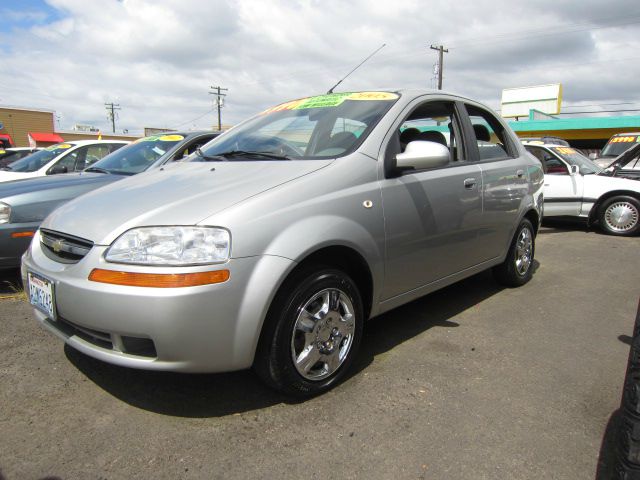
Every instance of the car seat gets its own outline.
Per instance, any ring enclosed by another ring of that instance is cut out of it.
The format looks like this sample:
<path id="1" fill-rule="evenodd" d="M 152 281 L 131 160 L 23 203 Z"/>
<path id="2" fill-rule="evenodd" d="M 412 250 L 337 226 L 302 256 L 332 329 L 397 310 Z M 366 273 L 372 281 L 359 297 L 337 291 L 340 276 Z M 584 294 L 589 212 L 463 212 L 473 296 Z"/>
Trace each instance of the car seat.
<path id="1" fill-rule="evenodd" d="M 401 146 L 402 151 L 404 151 L 408 143 L 412 141 L 417 140 L 421 132 L 416 128 L 411 127 L 406 129 L 401 132 L 399 138 Z"/>
<path id="2" fill-rule="evenodd" d="M 345 150 L 349 149 L 357 140 L 357 138 L 352 132 L 348 132 L 339 132 L 331 136 L 328 141 L 324 148 L 325 149 L 337 148 Z"/>
<path id="3" fill-rule="evenodd" d="M 443 145 L 447 146 L 446 138 L 445 138 L 444 134 L 438 131 L 433 131 L 426 131 L 419 133 L 418 140 L 435 142 Z"/>

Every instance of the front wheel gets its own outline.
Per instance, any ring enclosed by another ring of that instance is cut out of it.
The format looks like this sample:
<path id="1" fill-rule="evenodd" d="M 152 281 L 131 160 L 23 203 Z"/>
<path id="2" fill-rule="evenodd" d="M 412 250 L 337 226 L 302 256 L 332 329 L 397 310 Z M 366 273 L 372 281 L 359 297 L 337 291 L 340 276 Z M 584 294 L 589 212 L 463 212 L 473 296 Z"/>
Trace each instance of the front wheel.
<path id="1" fill-rule="evenodd" d="M 640 203 L 636 198 L 628 196 L 618 196 L 607 200 L 603 203 L 600 209 L 599 222 L 603 230 L 607 233 L 620 236 L 630 236 L 636 234 L 640 229 Z"/>
<path id="2" fill-rule="evenodd" d="M 493 269 L 494 276 L 499 283 L 509 287 L 517 287 L 525 284 L 532 278 L 533 270 L 533 264 L 535 249 L 535 239 L 533 227 L 530 221 L 525 218 L 521 222 L 511 242 L 507 256 L 504 262 Z"/>
<path id="3" fill-rule="evenodd" d="M 254 369 L 267 384 L 281 392 L 301 397 L 308 397 L 327 391 L 343 378 L 357 352 L 362 334 L 363 318 L 363 308 L 359 291 L 350 277 L 340 270 L 316 267 L 303 270 L 293 275 L 281 288 L 269 312 L 254 364 Z"/>

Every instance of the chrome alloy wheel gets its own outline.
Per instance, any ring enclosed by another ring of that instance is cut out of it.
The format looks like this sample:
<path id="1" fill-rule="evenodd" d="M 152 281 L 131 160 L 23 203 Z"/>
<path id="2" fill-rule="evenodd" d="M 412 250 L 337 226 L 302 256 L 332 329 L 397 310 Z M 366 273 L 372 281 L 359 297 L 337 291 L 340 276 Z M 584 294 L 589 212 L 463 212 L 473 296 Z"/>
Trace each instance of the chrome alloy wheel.
<path id="1" fill-rule="evenodd" d="M 523 228 L 520 232 L 516 241 L 515 268 L 519 275 L 525 275 L 530 267 L 532 261 L 533 245 L 533 239 L 532 232 L 527 228 Z"/>
<path id="2" fill-rule="evenodd" d="M 609 229 L 615 232 L 625 232 L 631 230 L 638 224 L 639 214 L 637 207 L 633 203 L 625 201 L 617 201 L 608 206 L 604 214 L 604 219 Z"/>
<path id="3" fill-rule="evenodd" d="M 344 362 L 347 357 L 353 342 L 355 321 L 353 304 L 347 295 L 340 290 L 331 288 L 323 290 L 313 295 L 300 310 L 294 325 L 291 341 L 291 353 L 293 362 L 299 374 L 308 380 L 321 380 L 333 374 Z"/>

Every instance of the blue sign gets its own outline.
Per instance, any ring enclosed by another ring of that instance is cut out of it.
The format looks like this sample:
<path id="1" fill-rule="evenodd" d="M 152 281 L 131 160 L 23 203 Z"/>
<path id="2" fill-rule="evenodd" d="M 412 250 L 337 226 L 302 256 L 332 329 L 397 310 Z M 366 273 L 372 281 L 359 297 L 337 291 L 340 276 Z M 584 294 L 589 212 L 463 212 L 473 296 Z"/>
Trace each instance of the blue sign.
<path id="1" fill-rule="evenodd" d="M 0 122 L 0 129 L 1 131 L 4 127 L 4 126 L 2 122 Z"/>

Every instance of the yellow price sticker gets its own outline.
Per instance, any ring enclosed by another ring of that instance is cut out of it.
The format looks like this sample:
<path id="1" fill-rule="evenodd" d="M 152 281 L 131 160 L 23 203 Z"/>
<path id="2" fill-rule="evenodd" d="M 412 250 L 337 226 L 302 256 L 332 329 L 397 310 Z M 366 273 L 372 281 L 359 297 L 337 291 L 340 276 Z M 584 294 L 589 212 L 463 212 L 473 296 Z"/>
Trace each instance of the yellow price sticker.
<path id="1" fill-rule="evenodd" d="M 576 152 L 576 150 L 572 148 L 568 147 L 558 147 L 554 149 L 561 154 L 570 155 L 575 154 Z"/>
<path id="2" fill-rule="evenodd" d="M 169 135 L 164 135 L 159 137 L 158 140 L 163 141 L 180 141 L 184 139 L 185 138 L 181 135 L 176 134 L 173 134 Z"/>

